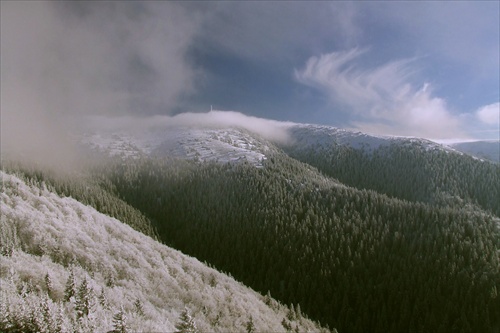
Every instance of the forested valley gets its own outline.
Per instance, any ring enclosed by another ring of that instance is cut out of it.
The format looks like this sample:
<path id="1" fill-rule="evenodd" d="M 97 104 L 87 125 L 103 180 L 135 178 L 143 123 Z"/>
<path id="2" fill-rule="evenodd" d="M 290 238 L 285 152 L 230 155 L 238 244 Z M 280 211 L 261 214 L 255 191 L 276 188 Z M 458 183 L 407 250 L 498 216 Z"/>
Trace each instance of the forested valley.
<path id="1" fill-rule="evenodd" d="M 499 327 L 500 300 L 498 296 L 499 272 L 498 165 L 459 156 L 448 157 L 445 152 L 422 152 L 401 147 L 375 153 L 371 157 L 357 151 L 335 152 L 333 156 L 318 154 L 301 159 L 319 167 L 323 174 L 313 167 L 280 153 L 272 154 L 261 169 L 247 164 L 238 165 L 159 159 L 138 160 L 125 164 L 118 161 L 98 172 L 102 186 L 142 212 L 152 221 L 162 241 L 228 272 L 251 287 L 263 293 L 269 292 L 284 303 L 293 305 L 320 322 L 346 332 L 385 331 L 490 331 Z M 319 156 L 332 159 L 323 164 Z"/>
<path id="2" fill-rule="evenodd" d="M 107 157 L 89 168 L 87 177 L 64 177 L 34 168 L 10 166 L 30 179 L 46 182 L 62 195 L 72 197 L 130 225 L 135 229 L 233 276 L 244 284 L 289 306 L 291 310 L 282 324 L 285 329 L 293 330 L 291 322 L 303 314 L 341 332 L 388 332 L 419 331 L 448 332 L 494 332 L 500 329 L 500 271 L 499 252 L 500 244 L 499 165 L 444 151 L 424 149 L 417 145 L 394 145 L 367 152 L 340 145 L 327 148 L 296 149 L 292 147 L 272 148 L 261 168 L 248 163 L 203 162 L 165 157 L 146 157 L 126 160 Z"/>

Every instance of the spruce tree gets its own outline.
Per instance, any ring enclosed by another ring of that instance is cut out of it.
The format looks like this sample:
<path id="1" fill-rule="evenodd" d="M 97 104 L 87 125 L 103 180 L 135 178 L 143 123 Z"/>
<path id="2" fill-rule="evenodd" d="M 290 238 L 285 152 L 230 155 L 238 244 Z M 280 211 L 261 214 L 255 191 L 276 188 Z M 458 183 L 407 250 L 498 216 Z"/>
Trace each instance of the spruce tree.
<path id="1" fill-rule="evenodd" d="M 85 277 L 84 279 L 80 285 L 77 296 L 76 302 L 76 306 L 75 306 L 77 313 L 77 317 L 80 318 L 88 316 L 90 308 L 90 290 L 87 285 L 87 280 Z"/>
<path id="2" fill-rule="evenodd" d="M 109 332 L 112 333 L 124 333 L 128 332 L 126 321 L 126 316 L 123 310 L 123 308 L 121 308 L 113 317 L 113 330 Z"/>
<path id="3" fill-rule="evenodd" d="M 49 274 L 47 273 L 44 278 L 47 290 L 47 293 L 49 298 L 52 292 L 52 282 Z"/>
<path id="4" fill-rule="evenodd" d="M 182 313 L 181 312 L 180 320 L 175 326 L 176 330 L 177 329 L 176 333 L 193 333 L 198 332 L 197 329 L 196 325 L 187 308 L 186 307 Z"/>
<path id="5" fill-rule="evenodd" d="M 67 302 L 74 296 L 75 296 L 75 282 L 73 270 L 72 269 L 66 283 L 64 295 L 64 301 Z"/>
<path id="6" fill-rule="evenodd" d="M 101 288 L 101 292 L 98 297 L 99 303 L 104 309 L 108 309 L 109 307 L 109 303 L 106 296 L 104 289 L 105 288 Z"/>
<path id="7" fill-rule="evenodd" d="M 253 321 L 253 317 L 251 315 L 245 325 L 246 331 L 247 333 L 251 333 L 255 332 L 255 326 Z"/>
<path id="8" fill-rule="evenodd" d="M 55 331 L 55 322 L 49 304 L 49 299 L 45 296 L 41 301 L 40 307 L 44 321 L 45 327 L 49 333 Z"/>
<path id="9" fill-rule="evenodd" d="M 138 315 L 142 316 L 144 315 L 144 311 L 142 303 L 140 300 L 141 299 L 136 299 L 136 301 L 134 303 L 134 307 L 135 311 Z"/>

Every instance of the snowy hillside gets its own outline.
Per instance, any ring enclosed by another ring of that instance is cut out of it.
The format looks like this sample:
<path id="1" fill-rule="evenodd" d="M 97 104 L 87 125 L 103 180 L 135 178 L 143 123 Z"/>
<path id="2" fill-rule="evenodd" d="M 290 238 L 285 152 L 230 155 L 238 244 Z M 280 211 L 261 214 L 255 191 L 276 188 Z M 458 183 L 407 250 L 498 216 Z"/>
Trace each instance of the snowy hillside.
<path id="1" fill-rule="evenodd" d="M 292 140 L 289 145 L 301 150 L 312 148 L 326 148 L 337 145 L 342 146 L 346 146 L 369 153 L 379 148 L 389 146 L 393 144 L 406 145 L 419 145 L 426 150 L 433 150 L 437 149 L 442 150 L 452 151 L 452 149 L 429 140 L 418 138 L 412 138 L 389 136 L 376 136 L 354 131 L 336 128 L 330 126 L 306 124 L 297 124 L 289 127 L 289 132 Z"/>
<path id="2" fill-rule="evenodd" d="M 264 297 L 226 276 L 194 259 L 161 244 L 121 223 L 69 197 L 60 197 L 47 189 L 44 185 L 28 184 L 16 176 L 1 172 L 3 183 L 1 195 L 0 264 L 1 295 L 0 331 L 88 332 L 93 331 L 104 332 L 126 326 L 129 331 L 140 332 L 148 331 L 165 332 L 177 330 L 182 325 L 194 324 L 202 332 L 217 331 L 236 332 L 251 329 L 255 331 L 285 331 L 282 321 L 302 332 L 319 330 L 315 324 L 301 317 L 291 322 L 287 321 L 287 309 L 268 297 Z"/>
<path id="3" fill-rule="evenodd" d="M 266 159 L 266 154 L 270 149 L 267 143 L 256 135 L 241 129 L 232 128 L 220 129 L 197 127 L 185 127 L 183 128 L 165 128 L 161 130 L 126 132 L 104 132 L 85 135 L 82 142 L 94 149 L 108 154 L 129 157 L 137 157 L 146 155 L 179 157 L 204 161 L 215 161 L 223 163 L 230 162 L 234 163 L 246 161 L 257 166 L 262 166 L 262 161 Z"/>
<path id="4" fill-rule="evenodd" d="M 395 145 L 408 146 L 418 146 L 425 150 L 444 150 L 450 152 L 457 152 L 452 148 L 429 140 L 418 138 L 386 136 L 375 136 L 359 132 L 321 125 L 289 123 L 282 123 L 270 120 L 249 117 L 233 112 L 214 111 L 206 114 L 188 114 L 189 121 L 181 121 L 177 118 L 162 118 L 155 124 L 118 126 L 110 128 L 96 126 L 96 130 L 86 133 L 80 141 L 86 146 L 105 154 L 136 158 L 140 156 L 170 156 L 205 161 L 212 161 L 237 163 L 246 161 L 259 167 L 274 148 L 274 144 L 279 146 L 296 150 L 320 149 L 328 149 L 332 146 L 344 146 L 370 153 L 379 148 Z M 235 121 L 224 122 L 225 116 Z"/>

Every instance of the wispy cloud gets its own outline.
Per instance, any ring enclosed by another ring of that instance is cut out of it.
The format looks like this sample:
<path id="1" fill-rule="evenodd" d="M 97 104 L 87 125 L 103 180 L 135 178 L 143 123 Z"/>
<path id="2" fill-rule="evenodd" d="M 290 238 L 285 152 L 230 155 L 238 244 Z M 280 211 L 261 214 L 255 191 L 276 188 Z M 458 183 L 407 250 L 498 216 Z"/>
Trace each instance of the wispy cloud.
<path id="1" fill-rule="evenodd" d="M 114 117 L 104 116 L 92 116 L 86 118 L 87 127 L 93 130 L 100 131 L 124 131 L 131 132 L 138 131 L 144 133 L 155 131 L 164 131 L 174 128 L 216 128 L 220 129 L 233 128 L 241 128 L 273 141 L 285 142 L 290 139 L 288 131 L 288 127 L 295 123 L 285 122 L 249 116 L 235 111 L 219 111 L 214 110 L 206 113 L 192 113 L 188 112 L 179 114 L 174 116 L 161 115 L 157 115 L 149 117 L 125 116 Z"/>
<path id="2" fill-rule="evenodd" d="M 310 58 L 302 69 L 295 70 L 295 78 L 301 83 L 321 90 L 336 104 L 345 105 L 354 116 L 351 125 L 360 130 L 382 134 L 417 136 L 432 138 L 439 138 L 464 135 L 459 119 L 451 113 L 444 99 L 433 96 L 431 84 L 425 83 L 418 88 L 413 82 L 417 69 L 415 63 L 417 59 L 405 59 L 388 62 L 382 65 L 370 68 L 362 68 L 359 60 L 368 50 L 350 49 L 352 50 L 332 53 Z"/>

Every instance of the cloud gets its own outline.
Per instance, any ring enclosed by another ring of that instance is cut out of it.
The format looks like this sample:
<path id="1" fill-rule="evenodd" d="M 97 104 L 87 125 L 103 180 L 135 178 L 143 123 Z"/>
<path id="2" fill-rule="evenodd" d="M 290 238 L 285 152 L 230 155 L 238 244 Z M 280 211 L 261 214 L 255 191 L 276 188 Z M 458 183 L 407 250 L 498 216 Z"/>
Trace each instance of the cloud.
<path id="1" fill-rule="evenodd" d="M 500 127 L 500 103 L 496 103 L 487 105 L 480 108 L 475 112 L 477 118 L 483 123 L 489 125 L 498 127 L 499 125 Z"/>
<path id="2" fill-rule="evenodd" d="M 283 142 L 289 140 L 288 127 L 294 123 L 260 118 L 246 115 L 239 112 L 231 111 L 214 111 L 216 110 L 205 113 L 194 113 L 188 112 L 179 114 L 174 116 L 158 115 L 148 117 L 126 116 L 111 117 L 107 116 L 92 116 L 86 118 L 87 128 L 98 131 L 124 131 L 132 133 L 136 132 L 140 135 L 144 133 L 150 133 L 156 131 L 164 131 L 173 128 L 185 128 L 193 127 L 225 129 L 226 128 L 240 128 L 262 136 L 269 140 Z"/>
<path id="3" fill-rule="evenodd" d="M 200 17 L 175 2 L 7 2 L 1 1 L 1 67 L 2 153 L 13 151 L 39 160 L 44 156 L 55 163 L 69 155 L 71 148 L 65 143 L 70 141 L 67 133 L 74 130 L 69 125 L 79 125 L 78 116 L 93 114 L 138 114 L 143 115 L 172 112 L 176 106 L 179 98 L 194 91 L 198 72 L 186 61 L 186 54 L 199 28 Z"/>
<path id="4" fill-rule="evenodd" d="M 338 107 L 343 106 L 348 108 L 354 119 L 350 124 L 358 129 L 378 134 L 417 136 L 432 138 L 440 138 L 451 136 L 464 135 L 461 126 L 459 119 L 450 112 L 444 99 L 433 96 L 431 84 L 427 83 L 423 84 L 420 88 L 416 88 L 412 81 L 417 71 L 415 65 L 416 59 L 406 59 L 391 61 L 377 67 L 369 68 L 362 68 L 359 63 L 360 57 L 368 52 L 366 49 L 362 50 L 356 48 L 348 51 L 336 52 L 310 58 L 302 69 L 294 71 L 295 77 L 298 82 L 317 89 L 325 93 Z"/>

